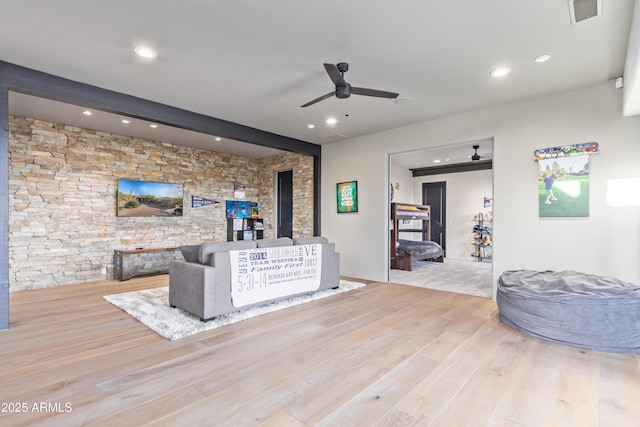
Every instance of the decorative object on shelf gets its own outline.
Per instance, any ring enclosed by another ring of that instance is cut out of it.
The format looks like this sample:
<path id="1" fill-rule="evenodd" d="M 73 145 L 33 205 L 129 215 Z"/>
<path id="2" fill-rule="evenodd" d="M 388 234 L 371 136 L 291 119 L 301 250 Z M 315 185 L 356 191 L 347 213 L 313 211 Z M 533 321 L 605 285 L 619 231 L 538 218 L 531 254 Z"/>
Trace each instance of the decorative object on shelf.
<path id="1" fill-rule="evenodd" d="M 251 203 L 248 201 L 226 200 L 226 218 L 251 218 Z"/>
<path id="2" fill-rule="evenodd" d="M 234 185 L 234 198 L 237 199 L 244 200 L 246 197 L 246 189 L 244 184 L 236 182 Z"/>
<path id="3" fill-rule="evenodd" d="M 337 183 L 337 213 L 353 213 L 358 212 L 357 183 L 357 181 L 351 181 L 347 182 Z"/>
<path id="4" fill-rule="evenodd" d="M 478 262 L 491 259 L 492 257 L 492 212 L 490 211 L 485 214 L 481 213 L 476 214 L 473 218 L 474 226 L 472 230 L 473 238 L 472 244 L 474 248 L 471 256 L 477 258 Z"/>
<path id="5" fill-rule="evenodd" d="M 263 239 L 264 227 L 263 218 L 227 218 L 227 241 L 254 240 L 259 240 Z"/>
<path id="6" fill-rule="evenodd" d="M 599 146 L 599 142 L 584 142 L 586 143 L 574 144 L 545 148 L 536 149 L 534 152 L 534 160 L 553 159 L 561 157 L 579 156 L 586 155 L 600 154 Z"/>
<path id="7" fill-rule="evenodd" d="M 251 214 L 251 218 L 258 218 L 259 216 L 259 212 L 258 203 L 256 202 L 251 202 L 250 205 Z"/>
<path id="8" fill-rule="evenodd" d="M 218 201 L 209 199 L 203 197 L 197 196 L 192 196 L 192 203 L 191 207 L 193 208 L 197 208 L 210 205 L 219 203 Z"/>

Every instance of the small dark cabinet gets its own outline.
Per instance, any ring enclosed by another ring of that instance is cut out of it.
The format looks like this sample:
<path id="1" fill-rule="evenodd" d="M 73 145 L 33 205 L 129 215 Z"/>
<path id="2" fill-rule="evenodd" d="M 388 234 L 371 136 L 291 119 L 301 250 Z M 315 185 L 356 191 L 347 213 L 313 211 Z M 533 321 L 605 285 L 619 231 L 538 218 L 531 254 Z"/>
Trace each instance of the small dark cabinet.
<path id="1" fill-rule="evenodd" d="M 252 240 L 258 240 L 263 239 L 264 222 L 262 218 L 227 218 L 227 241 Z"/>

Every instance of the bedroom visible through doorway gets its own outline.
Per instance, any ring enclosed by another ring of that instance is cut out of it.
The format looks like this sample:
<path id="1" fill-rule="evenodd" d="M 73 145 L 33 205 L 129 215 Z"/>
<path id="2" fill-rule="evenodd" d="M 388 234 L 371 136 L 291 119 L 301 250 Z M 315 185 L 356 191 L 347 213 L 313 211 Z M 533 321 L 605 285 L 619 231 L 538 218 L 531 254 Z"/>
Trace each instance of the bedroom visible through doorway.
<path id="1" fill-rule="evenodd" d="M 493 216 L 493 180 L 492 165 L 493 139 L 481 140 L 429 149 L 393 154 L 389 158 L 389 202 L 431 206 L 431 240 L 440 244 L 445 250 L 444 263 L 418 260 L 413 260 L 411 271 L 389 268 L 389 281 L 411 285 L 487 297 L 492 297 L 492 260 L 491 256 L 476 258 L 476 219 L 480 215 L 484 218 Z M 403 233 L 413 240 L 423 240 L 419 233 Z M 389 249 L 390 258 L 396 242 L 390 242 Z M 412 228 L 413 224 L 407 223 L 398 226 Z M 492 236 L 486 241 L 493 244 Z M 394 226 L 389 220 L 390 229 Z M 492 247 L 485 252 L 490 254 Z"/>

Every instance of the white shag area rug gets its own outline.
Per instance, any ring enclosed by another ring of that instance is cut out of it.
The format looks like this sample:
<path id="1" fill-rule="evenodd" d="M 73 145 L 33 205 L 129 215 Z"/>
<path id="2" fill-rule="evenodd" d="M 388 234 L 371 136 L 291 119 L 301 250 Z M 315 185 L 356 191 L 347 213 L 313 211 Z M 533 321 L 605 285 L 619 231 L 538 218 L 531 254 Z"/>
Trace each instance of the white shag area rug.
<path id="1" fill-rule="evenodd" d="M 341 280 L 338 288 L 319 291 L 309 294 L 278 301 L 272 303 L 222 315 L 206 322 L 182 309 L 169 307 L 168 296 L 168 287 L 162 287 L 122 293 L 104 296 L 104 299 L 127 313 L 160 335 L 170 340 L 174 340 L 242 321 L 254 317 L 291 307 L 359 288 L 364 287 L 363 283 Z"/>

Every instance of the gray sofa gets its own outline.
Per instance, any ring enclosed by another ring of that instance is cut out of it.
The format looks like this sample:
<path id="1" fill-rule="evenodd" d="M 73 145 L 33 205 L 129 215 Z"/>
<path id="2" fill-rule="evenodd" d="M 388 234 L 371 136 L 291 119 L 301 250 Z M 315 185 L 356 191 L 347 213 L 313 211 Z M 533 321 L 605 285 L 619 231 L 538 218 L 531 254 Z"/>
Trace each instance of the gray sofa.
<path id="1" fill-rule="evenodd" d="M 230 251 L 252 250 L 250 252 L 259 252 L 258 248 L 280 248 L 285 246 L 306 245 L 299 248 L 282 248 L 288 250 L 304 250 L 318 245 L 322 248 L 319 255 L 320 263 L 319 290 L 335 288 L 339 287 L 339 254 L 335 250 L 335 245 L 323 237 L 269 239 L 229 242 L 211 242 L 180 247 L 185 261 L 172 261 L 169 270 L 169 304 L 194 314 L 205 321 L 221 315 L 255 306 L 267 304 L 285 298 L 285 296 L 261 301 L 253 304 L 237 307 L 232 299 L 232 255 Z M 299 293 L 294 288 L 286 297 L 301 295 L 310 292 L 306 289 Z M 283 264 L 278 274 L 287 275 L 287 264 Z M 278 249 L 263 249 L 263 251 L 274 251 Z"/>

